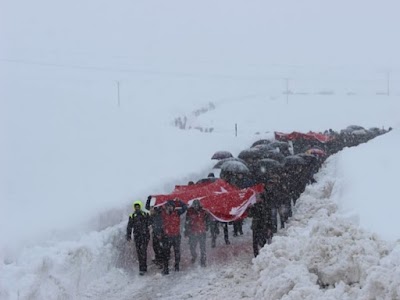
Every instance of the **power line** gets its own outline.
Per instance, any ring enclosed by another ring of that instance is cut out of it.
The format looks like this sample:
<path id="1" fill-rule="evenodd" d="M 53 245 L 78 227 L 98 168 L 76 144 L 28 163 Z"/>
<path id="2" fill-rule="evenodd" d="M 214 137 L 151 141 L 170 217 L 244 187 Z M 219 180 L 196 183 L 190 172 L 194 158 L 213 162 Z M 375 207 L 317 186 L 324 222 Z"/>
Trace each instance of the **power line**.
<path id="1" fill-rule="evenodd" d="M 389 97 L 390 93 L 390 71 L 388 71 L 387 74 L 387 94 Z"/>
<path id="2" fill-rule="evenodd" d="M 272 81 L 277 80 L 281 80 L 281 78 L 266 77 L 258 76 L 243 76 L 218 73 L 211 73 L 205 74 L 189 72 L 165 71 L 158 71 L 142 69 L 124 68 L 108 67 L 90 66 L 71 64 L 72 65 L 58 63 L 54 63 L 16 59 L 0 58 L 0 62 L 29 65 L 34 65 L 43 67 L 62 68 L 66 68 L 82 70 L 90 71 L 111 72 L 132 73 L 153 75 L 162 76 L 176 77 L 203 78 L 213 78 L 231 80 L 270 80 Z"/>

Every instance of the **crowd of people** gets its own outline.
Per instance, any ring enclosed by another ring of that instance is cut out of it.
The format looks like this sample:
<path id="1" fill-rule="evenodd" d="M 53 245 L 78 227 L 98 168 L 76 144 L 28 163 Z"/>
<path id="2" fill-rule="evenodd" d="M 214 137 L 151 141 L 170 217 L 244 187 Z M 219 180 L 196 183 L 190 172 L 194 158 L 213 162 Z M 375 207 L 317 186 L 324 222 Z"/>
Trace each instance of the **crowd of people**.
<path id="1" fill-rule="evenodd" d="M 186 115 L 182 117 L 176 117 L 173 122 L 174 126 L 180 129 L 185 130 L 189 130 L 193 129 L 198 130 L 201 132 L 211 133 L 215 130 L 214 129 L 213 127 L 204 127 L 192 124 L 192 120 L 191 122 Z M 205 106 L 195 110 L 190 114 L 195 117 L 199 117 L 199 116 L 215 109 L 215 106 L 213 102 L 210 102 Z"/>
<path id="2" fill-rule="evenodd" d="M 315 181 L 314 176 L 328 156 L 341 150 L 345 147 L 355 146 L 391 130 L 374 128 L 367 130 L 359 126 L 350 126 L 340 132 L 331 130 L 321 133 L 330 138 L 325 143 L 321 143 L 316 140 L 307 140 L 303 139 L 289 142 L 262 140 L 254 143 L 250 149 L 243 150 L 237 158 L 229 157 L 221 158 L 223 163 L 217 164 L 221 168 L 220 179 L 240 189 L 248 188 L 260 183 L 264 184 L 264 191 L 256 196 L 256 200 L 247 210 L 245 215 L 252 220 L 253 246 L 254 256 L 259 255 L 259 249 L 272 242 L 273 235 L 277 232 L 279 228 L 284 228 L 286 223 L 292 215 L 292 210 L 297 200 L 304 191 L 307 185 Z M 192 263 L 196 263 L 198 256 L 197 247 L 200 253 L 200 265 L 206 268 L 206 250 L 207 230 L 211 234 L 211 247 L 216 247 L 216 240 L 221 228 L 223 229 L 225 243 L 230 244 L 228 232 L 228 223 L 222 223 L 216 220 L 207 210 L 203 208 L 200 200 L 195 199 L 190 206 L 178 199 L 168 200 L 163 206 L 151 207 L 151 196 L 149 196 L 144 207 L 142 201 L 136 201 L 133 206 L 134 211 L 129 217 L 127 228 L 126 239 L 130 242 L 133 233 L 139 264 L 139 274 L 144 275 L 147 271 L 147 250 L 151 235 L 154 254 L 153 262 L 162 270 L 162 274 L 166 275 L 170 272 L 171 249 L 174 249 L 174 271 L 178 272 L 180 268 L 181 252 L 181 227 L 184 237 L 188 238 Z M 234 236 L 243 234 L 242 225 L 243 219 L 231 222 L 234 229 Z M 195 183 L 191 181 L 187 185 L 216 181 L 215 173 L 210 173 L 207 177 Z M 229 165 L 234 160 L 235 168 L 224 167 Z M 181 226 L 181 217 L 184 222 Z"/>

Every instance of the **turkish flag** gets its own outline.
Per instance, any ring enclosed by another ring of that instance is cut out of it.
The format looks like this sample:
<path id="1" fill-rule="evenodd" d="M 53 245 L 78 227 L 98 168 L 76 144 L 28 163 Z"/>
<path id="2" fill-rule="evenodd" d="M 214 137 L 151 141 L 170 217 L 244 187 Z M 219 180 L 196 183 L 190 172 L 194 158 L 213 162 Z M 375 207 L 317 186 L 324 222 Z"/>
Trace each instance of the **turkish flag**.
<path id="1" fill-rule="evenodd" d="M 184 186 L 176 186 L 173 192 L 167 195 L 158 195 L 152 196 L 155 201 L 153 206 L 160 206 L 164 204 L 169 200 L 179 199 L 190 205 L 193 200 L 198 199 L 201 203 L 204 209 L 208 211 L 216 220 L 224 222 L 229 222 L 242 219 L 247 216 L 246 211 L 248 206 L 255 203 L 257 194 L 263 192 L 264 186 L 261 184 L 245 189 L 239 189 L 229 184 L 223 180 L 220 179 L 211 183 L 206 183 Z"/>
<path id="2" fill-rule="evenodd" d="M 313 132 L 310 131 L 309 133 L 305 133 L 295 132 L 289 133 L 275 132 L 275 139 L 281 141 L 297 140 L 301 139 L 308 140 L 314 140 L 318 141 L 322 143 L 325 143 L 333 139 L 331 138 L 333 137 L 326 135 L 322 134 Z"/>

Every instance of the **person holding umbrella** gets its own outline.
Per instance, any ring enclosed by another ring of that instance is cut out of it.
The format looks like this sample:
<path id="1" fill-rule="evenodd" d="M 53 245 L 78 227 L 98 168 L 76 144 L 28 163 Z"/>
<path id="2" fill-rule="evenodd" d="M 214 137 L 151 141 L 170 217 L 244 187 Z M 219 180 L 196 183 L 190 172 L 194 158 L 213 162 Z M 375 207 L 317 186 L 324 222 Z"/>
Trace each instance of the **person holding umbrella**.
<path id="1" fill-rule="evenodd" d="M 253 245 L 254 257 L 258 256 L 259 252 L 259 247 L 262 247 L 266 244 L 270 244 L 272 240 L 273 234 L 273 223 L 271 217 L 271 209 L 266 200 L 261 197 L 261 195 L 257 195 L 257 199 L 255 204 L 250 207 L 248 213 L 248 217 L 253 218 L 251 228 L 253 232 Z"/>
<path id="2" fill-rule="evenodd" d="M 147 270 L 147 249 L 150 237 L 149 228 L 150 222 L 148 213 L 142 210 L 142 201 L 135 201 L 133 205 L 134 211 L 129 217 L 127 228 L 127 232 L 126 237 L 127 241 L 131 241 L 133 230 L 133 234 L 139 262 L 139 274 L 144 275 Z"/>
<path id="3" fill-rule="evenodd" d="M 265 190 L 262 196 L 266 202 L 270 211 L 272 224 L 273 226 L 273 233 L 277 232 L 278 225 L 278 221 L 277 217 L 279 209 L 283 200 L 282 197 L 279 192 L 279 177 L 276 175 L 272 175 L 266 182 L 265 186 Z M 281 220 L 285 216 L 281 215 L 280 215 Z"/>

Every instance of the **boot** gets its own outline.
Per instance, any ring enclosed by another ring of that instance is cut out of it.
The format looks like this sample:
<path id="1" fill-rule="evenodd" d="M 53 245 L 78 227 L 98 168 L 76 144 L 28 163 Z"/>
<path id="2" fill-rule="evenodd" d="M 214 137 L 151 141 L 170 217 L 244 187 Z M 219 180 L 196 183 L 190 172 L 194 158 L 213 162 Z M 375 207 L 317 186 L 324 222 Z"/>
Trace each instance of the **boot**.
<path id="1" fill-rule="evenodd" d="M 212 239 L 211 247 L 214 248 L 216 247 L 216 240 L 214 239 Z"/>
<path id="2" fill-rule="evenodd" d="M 202 259 L 200 264 L 202 268 L 203 267 L 206 267 L 206 263 L 205 259 Z"/>

